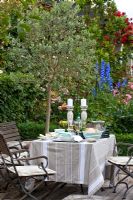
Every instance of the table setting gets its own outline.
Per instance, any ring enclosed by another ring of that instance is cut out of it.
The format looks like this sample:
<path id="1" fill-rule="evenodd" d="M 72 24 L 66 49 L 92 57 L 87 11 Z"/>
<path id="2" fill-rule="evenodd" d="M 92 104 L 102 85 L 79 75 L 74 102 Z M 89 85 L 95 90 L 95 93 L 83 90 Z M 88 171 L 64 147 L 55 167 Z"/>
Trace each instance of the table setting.
<path id="1" fill-rule="evenodd" d="M 65 121 L 67 126 L 67 128 L 65 127 L 67 129 L 61 128 L 54 129 L 54 131 L 52 132 L 47 133 L 44 135 L 40 134 L 38 138 L 38 139 L 47 141 L 56 142 L 95 142 L 100 139 L 102 138 L 109 137 L 109 132 L 107 131 L 106 130 L 104 126 L 105 122 L 103 121 L 91 121 L 91 126 L 88 126 L 87 128 L 87 108 L 88 108 L 87 104 L 87 100 L 84 98 L 81 99 L 81 103 L 80 107 L 81 109 L 81 113 L 76 117 L 78 118 L 74 119 L 73 109 L 74 109 L 73 103 L 73 99 L 69 98 L 67 101 L 67 121 Z M 62 120 L 63 123 L 62 123 L 64 126 L 64 121 Z"/>
<path id="2" fill-rule="evenodd" d="M 73 100 L 68 98 L 67 105 L 67 125 L 66 129 L 62 128 L 57 128 L 52 132 L 47 133 L 44 135 L 40 134 L 37 140 L 32 141 L 30 148 L 30 152 L 31 156 L 47 155 L 49 162 L 48 167 L 58 172 L 49 180 L 58 182 L 76 184 L 83 184 L 88 186 L 88 195 L 92 195 L 103 185 L 104 181 L 104 174 L 106 163 L 106 158 L 112 155 L 114 150 L 115 142 L 115 136 L 108 133 L 110 133 L 109 129 L 104 127 L 104 121 L 92 121 L 88 127 L 87 120 L 87 104 L 86 99 L 81 99 L 81 113 L 75 120 L 73 113 Z"/>
<path id="3" fill-rule="evenodd" d="M 99 131 L 91 128 L 89 129 L 90 128 L 86 129 L 87 130 L 77 132 L 75 129 L 70 131 L 65 131 L 65 129 L 55 129 L 54 132 L 46 133 L 48 134 L 44 135 L 40 134 L 38 137 L 38 139 L 47 141 L 60 142 L 95 142 L 99 139 L 100 139 L 103 132 L 104 131 Z"/>

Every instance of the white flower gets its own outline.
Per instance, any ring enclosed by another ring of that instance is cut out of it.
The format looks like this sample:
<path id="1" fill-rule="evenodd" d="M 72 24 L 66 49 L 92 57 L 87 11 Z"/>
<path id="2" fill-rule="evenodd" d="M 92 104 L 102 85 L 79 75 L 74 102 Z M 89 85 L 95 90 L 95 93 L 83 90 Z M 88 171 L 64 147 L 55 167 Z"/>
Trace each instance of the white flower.
<path id="1" fill-rule="evenodd" d="M 40 87 L 41 91 L 44 92 L 46 91 L 46 89 L 42 87 Z"/>
<path id="2" fill-rule="evenodd" d="M 3 70 L 0 70 L 0 74 L 4 73 L 3 72 Z"/>

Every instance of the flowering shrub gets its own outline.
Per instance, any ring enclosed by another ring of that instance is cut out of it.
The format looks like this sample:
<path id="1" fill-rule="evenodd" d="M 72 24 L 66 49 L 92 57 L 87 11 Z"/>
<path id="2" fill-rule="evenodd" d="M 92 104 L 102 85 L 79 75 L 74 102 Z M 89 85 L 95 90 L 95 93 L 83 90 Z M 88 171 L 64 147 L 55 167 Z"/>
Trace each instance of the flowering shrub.
<path id="1" fill-rule="evenodd" d="M 124 12 L 118 11 L 118 10 L 114 1 L 115 0 L 83 0 L 76 0 L 76 2 L 80 5 L 82 13 L 84 13 L 86 22 L 88 26 L 89 31 L 92 32 L 97 41 L 97 55 L 99 62 L 103 59 L 111 64 L 112 69 L 111 71 L 111 75 L 114 81 L 116 82 L 121 79 L 127 75 L 126 65 L 128 60 L 131 55 L 133 44 L 133 25 L 132 18 L 127 18 L 126 13 Z"/>
<path id="2" fill-rule="evenodd" d="M 108 15 L 107 21 L 104 27 L 103 32 L 103 39 L 104 41 L 102 41 L 101 45 L 103 45 L 105 41 L 106 41 L 107 41 L 116 46 L 122 44 L 128 45 L 127 44 L 132 46 L 133 42 L 133 25 L 132 18 L 127 18 L 126 13 L 118 11 L 117 10 L 114 14 L 113 12 L 111 16 Z"/>
<path id="3" fill-rule="evenodd" d="M 133 82 L 131 81 L 127 82 L 129 81 L 126 79 L 124 79 L 123 82 L 121 82 L 119 81 L 116 85 L 112 92 L 113 92 L 113 96 L 115 96 L 118 100 L 119 98 L 119 100 L 122 104 L 124 103 L 126 105 L 130 103 L 131 103 L 131 101 L 133 98 Z"/>
<path id="4" fill-rule="evenodd" d="M 123 102 L 126 104 L 127 104 L 132 100 L 133 96 L 132 97 L 133 93 L 133 82 L 128 82 L 128 84 L 126 90 L 126 94 L 125 94 Z"/>
<path id="5" fill-rule="evenodd" d="M 132 18 L 128 19 L 130 18 L 127 18 L 125 13 L 124 12 L 116 11 L 114 14 L 114 15 L 116 18 L 116 20 L 120 20 L 119 19 L 123 21 L 123 26 L 124 26 L 126 27 L 122 27 L 120 23 L 120 28 L 119 30 L 115 32 L 115 38 L 114 42 L 115 44 L 120 43 L 126 44 L 127 43 L 133 43 L 133 37 L 132 39 L 133 31 L 133 27 Z"/>

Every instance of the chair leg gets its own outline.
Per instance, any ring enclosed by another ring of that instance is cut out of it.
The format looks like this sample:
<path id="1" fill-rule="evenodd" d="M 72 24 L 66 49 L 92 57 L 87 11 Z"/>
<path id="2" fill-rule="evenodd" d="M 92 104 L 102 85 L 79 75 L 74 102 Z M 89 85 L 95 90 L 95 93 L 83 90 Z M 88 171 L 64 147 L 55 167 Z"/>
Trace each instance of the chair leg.
<path id="1" fill-rule="evenodd" d="M 40 186 L 44 183 L 44 180 L 43 180 L 34 187 L 31 191 L 27 191 L 25 188 L 25 186 L 21 183 L 20 179 L 19 182 L 23 192 L 26 194 L 18 200 L 23 200 L 24 199 L 28 196 L 34 199 L 34 200 L 38 200 L 38 198 L 37 198 L 33 195 L 31 193 Z"/>
<path id="2" fill-rule="evenodd" d="M 127 192 L 133 187 L 133 185 L 131 185 L 131 186 L 127 188 L 124 194 L 122 199 L 126 199 Z"/>
<path id="3" fill-rule="evenodd" d="M 80 184 L 82 194 L 84 194 L 84 191 L 83 186 L 84 185 Z"/>
<path id="4" fill-rule="evenodd" d="M 112 164 L 110 172 L 110 177 L 109 188 L 114 187 L 114 178 L 115 168 Z"/>
<path id="5" fill-rule="evenodd" d="M 123 181 L 129 176 L 127 175 L 119 181 L 117 183 L 114 187 L 113 193 L 117 192 L 116 191 L 117 186 L 120 184 L 125 184 L 128 190 L 128 184 L 125 182 Z"/>
<path id="6" fill-rule="evenodd" d="M 105 191 L 105 190 L 102 186 L 100 190 L 101 190 L 101 192 Z"/>
<path id="7" fill-rule="evenodd" d="M 3 179 L 4 178 L 3 171 L 2 173 L 2 168 L 0 168 L 0 175 Z"/>
<path id="8" fill-rule="evenodd" d="M 26 194 L 18 200 L 23 200 L 24 199 L 28 196 L 35 200 L 37 200 L 39 199 L 29 193 Z"/>
<path id="9" fill-rule="evenodd" d="M 62 188 L 68 184 L 66 183 L 62 183 L 64 184 L 61 184 L 60 188 Z"/>

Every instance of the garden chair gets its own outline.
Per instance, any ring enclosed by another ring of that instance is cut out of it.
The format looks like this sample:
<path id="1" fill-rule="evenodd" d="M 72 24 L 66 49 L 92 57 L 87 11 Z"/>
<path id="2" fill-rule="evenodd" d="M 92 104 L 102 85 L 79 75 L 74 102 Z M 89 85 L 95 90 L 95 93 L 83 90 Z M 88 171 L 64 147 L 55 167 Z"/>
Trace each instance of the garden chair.
<path id="1" fill-rule="evenodd" d="M 9 148 L 13 150 L 17 150 L 21 149 L 17 155 L 17 156 L 21 157 L 25 157 L 29 156 L 28 147 L 29 146 L 23 145 L 23 143 L 21 141 L 21 137 L 19 133 L 18 129 L 15 122 L 3 122 L 5 123 L 0 123 L 0 132 L 3 136 L 5 139 L 7 143 Z M 3 174 L 4 165 L 2 160 L 0 157 L 0 174 L 2 178 L 6 181 L 5 177 L 6 178 Z M 6 156 L 6 160 L 5 161 L 7 165 L 8 165 L 12 164 L 10 162 L 10 157 L 8 156 Z M 18 162 L 15 163 L 18 164 Z"/>
<path id="2" fill-rule="evenodd" d="M 26 198 L 28 196 L 36 200 L 38 200 L 38 198 L 37 198 L 32 194 L 31 193 L 41 185 L 46 179 L 50 178 L 48 177 L 55 174 L 55 171 L 51 170 L 52 169 L 47 168 L 48 164 L 48 158 L 45 156 L 41 156 L 30 158 L 31 157 L 23 158 L 19 158 L 16 156 L 15 155 L 22 151 L 22 150 L 23 149 L 14 151 L 16 150 L 11 151 L 6 142 L 4 138 L 3 134 L 0 133 L 0 155 L 4 164 L 5 167 L 9 174 L 9 177 L 11 177 L 11 175 L 15 176 L 15 181 L 16 179 L 18 183 L 23 192 L 25 193 L 23 197 L 19 199 L 21 199 L 21 200 Z M 32 178 L 36 180 L 37 179 L 38 181 L 38 177 L 44 177 L 40 179 L 39 178 L 40 182 L 37 181 L 38 183 L 34 185 L 34 187 L 29 192 L 26 187 L 26 182 L 30 179 Z M 32 160 L 36 160 L 34 159 L 39 159 L 40 161 L 40 165 L 34 165 L 30 164 Z M 5 155 L 9 156 L 10 158 L 10 167 L 6 162 Z M 22 162 L 20 161 L 25 162 L 25 165 L 16 165 L 16 162 Z M 45 166 L 44 166 L 43 162 L 44 164 L 43 160 L 45 160 Z"/>
<path id="3" fill-rule="evenodd" d="M 131 184 L 130 187 L 126 180 L 130 177 L 132 180 L 133 178 L 133 144 L 125 143 L 119 143 L 118 142 L 117 147 L 121 146 L 126 147 L 128 148 L 118 148 L 118 155 L 114 156 L 108 158 L 108 162 L 112 164 L 113 166 L 117 168 L 116 172 L 114 169 L 114 175 L 112 175 L 116 177 L 119 176 L 119 178 L 118 182 L 114 185 L 113 184 L 114 190 L 113 192 L 116 192 L 116 189 L 119 184 L 125 184 L 126 186 L 126 191 L 124 192 L 123 199 L 125 199 L 128 191 L 133 187 L 133 184 Z M 120 176 L 120 172 L 124 172 L 124 177 Z M 126 156 L 121 156 L 122 153 L 123 155 L 123 150 L 125 155 L 126 153 Z"/>
<path id="4" fill-rule="evenodd" d="M 4 155 L 4 163 L 2 158 L 0 155 L 0 175 L 3 181 L 3 183 L 1 187 L 1 188 L 5 190 L 6 189 L 7 189 L 9 183 L 8 182 L 8 177 L 4 175 L 7 173 L 8 173 L 7 168 L 5 166 L 5 162 L 7 166 L 11 166 L 12 164 L 10 156 L 6 155 Z M 22 158 L 27 157 L 27 156 L 29 153 L 28 151 L 26 156 L 26 152 L 28 150 L 24 149 L 21 149 L 21 150 L 15 147 L 7 147 L 13 152 L 14 150 L 14 157 L 17 158 Z M 24 165 L 24 162 L 17 160 L 13 162 L 15 163 L 13 164 L 18 165 Z"/>
<path id="5" fill-rule="evenodd" d="M 2 133 L 9 147 L 13 146 L 17 146 L 19 148 L 24 148 L 28 149 L 29 143 L 31 142 L 23 141 L 22 142 L 21 137 L 18 129 L 15 122 L 3 122 L 5 123 L 0 123 L 0 130 Z"/>

